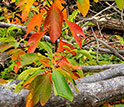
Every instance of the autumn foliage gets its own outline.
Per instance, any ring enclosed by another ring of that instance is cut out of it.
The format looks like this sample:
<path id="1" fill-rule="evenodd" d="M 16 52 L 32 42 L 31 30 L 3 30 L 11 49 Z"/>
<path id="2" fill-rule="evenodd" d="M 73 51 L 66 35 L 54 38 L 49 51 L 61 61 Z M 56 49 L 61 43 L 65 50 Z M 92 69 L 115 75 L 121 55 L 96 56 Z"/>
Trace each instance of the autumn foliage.
<path id="1" fill-rule="evenodd" d="M 7 53 L 11 55 L 11 59 L 16 62 L 15 71 L 15 73 L 18 73 L 18 70 L 23 67 L 32 64 L 36 67 L 32 67 L 24 71 L 19 75 L 18 79 L 22 80 L 17 86 L 15 90 L 15 92 L 19 92 L 22 88 L 26 88 L 30 90 L 30 92 L 26 100 L 26 107 L 32 107 L 38 103 L 39 99 L 42 106 L 44 106 L 47 102 L 50 97 L 52 88 L 53 86 L 55 95 L 60 95 L 58 96 L 64 97 L 71 101 L 73 100 L 73 94 L 68 84 L 68 82 L 72 82 L 72 83 L 76 89 L 76 85 L 75 80 L 76 80 L 82 77 L 82 69 L 80 66 L 74 65 L 70 62 L 72 61 L 68 59 L 68 54 L 76 55 L 77 53 L 74 46 L 66 41 L 62 40 L 61 36 L 63 25 L 63 23 L 66 23 L 73 37 L 81 49 L 82 47 L 82 40 L 80 37 L 81 35 L 84 39 L 85 37 L 81 27 L 73 22 L 69 21 L 67 16 L 66 4 L 67 6 L 66 1 L 62 0 L 42 0 L 42 4 L 40 4 L 39 11 L 37 14 L 32 17 L 27 26 L 27 31 L 24 37 L 26 39 L 28 36 L 29 38 L 27 43 L 24 45 L 27 47 L 25 51 L 21 49 L 16 48 L 9 51 Z M 35 3 L 35 0 L 19 0 L 18 4 L 16 0 L 12 0 L 13 4 L 15 1 L 17 4 L 17 8 L 20 8 L 22 11 L 22 15 L 21 17 L 23 22 L 28 20 L 28 16 L 33 4 Z M 79 10 L 84 17 L 86 16 L 90 7 L 90 1 L 88 0 L 77 0 L 76 2 Z M 41 42 L 42 37 L 47 34 L 49 36 L 52 43 L 58 43 L 58 45 L 57 50 L 52 51 L 52 47 L 49 43 L 42 41 Z M 47 53 L 45 54 L 47 55 L 42 55 L 42 53 L 36 52 L 35 54 L 35 51 L 38 46 L 42 47 Z M 78 72 L 73 72 L 76 68 Z M 29 37 L 32 30 L 33 34 Z M 14 47 L 13 45 L 9 45 L 10 47 Z M 93 1 L 98 2 L 98 0 Z"/>

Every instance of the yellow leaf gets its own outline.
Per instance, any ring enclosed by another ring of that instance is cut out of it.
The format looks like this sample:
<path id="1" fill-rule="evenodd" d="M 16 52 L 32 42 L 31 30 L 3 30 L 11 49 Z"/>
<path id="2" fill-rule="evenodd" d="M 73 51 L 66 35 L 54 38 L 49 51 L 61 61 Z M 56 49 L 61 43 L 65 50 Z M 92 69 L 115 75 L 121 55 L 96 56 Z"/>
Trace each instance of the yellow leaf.
<path id="1" fill-rule="evenodd" d="M 85 18 L 85 16 L 86 16 L 90 7 L 90 3 L 89 0 L 77 0 L 77 5 L 79 10 Z"/>
<path id="2" fill-rule="evenodd" d="M 12 4 L 13 3 L 17 0 L 11 0 Z"/>
<path id="3" fill-rule="evenodd" d="M 36 0 L 20 0 L 17 6 L 17 7 L 21 7 L 24 6 L 22 13 L 22 21 L 26 21 L 28 17 L 29 12 L 31 7 L 35 1 Z"/>
<path id="4" fill-rule="evenodd" d="M 99 0 L 95 0 L 93 1 L 97 3 L 98 1 Z"/>

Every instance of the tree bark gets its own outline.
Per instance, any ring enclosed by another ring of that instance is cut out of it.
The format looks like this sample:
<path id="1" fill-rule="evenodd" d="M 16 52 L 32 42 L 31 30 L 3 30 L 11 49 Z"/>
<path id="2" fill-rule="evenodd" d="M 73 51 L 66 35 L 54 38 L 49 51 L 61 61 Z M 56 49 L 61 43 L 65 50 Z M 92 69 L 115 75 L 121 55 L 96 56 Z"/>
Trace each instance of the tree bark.
<path id="1" fill-rule="evenodd" d="M 54 95 L 53 91 L 49 100 L 45 106 L 48 107 L 66 107 L 64 106 L 71 107 L 97 107 L 107 102 L 109 102 L 123 99 L 124 97 L 124 65 L 120 65 L 120 66 L 117 67 L 117 66 L 113 68 L 113 67 L 102 72 L 86 77 L 82 78 L 78 81 L 76 81 L 79 92 L 76 92 L 73 86 L 70 84 L 71 89 L 73 93 L 74 97 L 73 101 L 71 102 L 64 98 L 58 96 L 54 96 Z M 2 107 L 25 107 L 25 104 L 24 97 L 26 97 L 27 93 L 27 90 L 23 91 L 23 93 L 26 93 L 26 94 L 23 95 L 21 91 L 21 93 L 18 94 L 13 92 L 13 89 L 6 89 L 5 86 L 9 87 L 11 87 L 7 85 L 1 86 L 0 84 L 0 105 L 2 105 Z M 39 104 L 34 107 L 41 107 Z M 12 82 L 11 85 L 13 86 Z M 22 96 L 22 98 L 21 97 L 19 96 Z M 22 99 L 24 100 L 20 100 Z M 17 100 L 14 100 L 15 99 Z"/>
<path id="2" fill-rule="evenodd" d="M 124 98 L 124 66 L 119 66 L 113 69 L 114 68 L 112 68 L 103 72 L 98 73 L 90 76 L 86 77 L 83 78 L 78 81 L 77 82 L 77 87 L 80 92 L 75 92 L 75 89 L 71 86 L 72 91 L 74 94 L 74 100 L 71 102 L 63 98 L 56 96 L 52 95 L 50 99 L 46 105 L 48 107 L 52 106 L 53 107 L 67 106 L 71 107 L 97 107 L 104 103 L 113 101 L 120 100 Z"/>
<path id="3" fill-rule="evenodd" d="M 113 29 L 111 30 L 115 29 L 114 30 L 124 31 L 124 25 L 119 19 L 109 18 L 111 17 L 107 18 L 107 17 L 102 18 L 104 17 L 100 18 L 98 16 L 98 19 L 93 19 L 91 22 L 97 25 L 97 22 L 101 28 L 106 29 Z"/>

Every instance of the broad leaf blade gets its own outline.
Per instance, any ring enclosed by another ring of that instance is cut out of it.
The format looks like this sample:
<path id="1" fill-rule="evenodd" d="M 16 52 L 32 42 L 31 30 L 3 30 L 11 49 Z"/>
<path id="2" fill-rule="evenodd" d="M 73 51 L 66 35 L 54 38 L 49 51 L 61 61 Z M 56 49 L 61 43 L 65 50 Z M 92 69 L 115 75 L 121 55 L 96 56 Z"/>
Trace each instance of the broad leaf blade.
<path id="1" fill-rule="evenodd" d="M 34 80 L 36 76 L 42 72 L 44 71 L 39 69 L 41 68 L 30 68 L 32 69 L 28 69 L 22 72 L 18 77 L 19 80 L 23 80 L 18 84 L 17 85 L 15 89 L 15 92 L 20 92 L 22 88 L 27 88 L 28 89 L 29 84 Z"/>
<path id="2" fill-rule="evenodd" d="M 17 7 L 21 7 L 24 6 L 22 13 L 22 21 L 26 21 L 27 20 L 30 9 L 33 4 L 35 0 L 20 0 L 18 3 Z"/>
<path id="3" fill-rule="evenodd" d="M 39 42 L 39 46 L 46 50 L 48 53 L 52 54 L 52 47 L 49 43 L 42 41 L 43 42 Z"/>
<path id="4" fill-rule="evenodd" d="M 115 0 L 116 3 L 118 8 L 121 10 L 122 10 L 124 5 L 124 1 L 122 0 Z"/>
<path id="5" fill-rule="evenodd" d="M 90 53 L 86 50 L 78 50 L 77 53 L 80 54 L 81 54 L 85 56 L 90 60 L 92 60 L 92 57 Z"/>
<path id="6" fill-rule="evenodd" d="M 55 7 L 57 6 L 53 3 L 49 10 L 47 14 L 47 16 L 45 20 L 44 29 L 48 28 L 49 30 L 48 31 L 52 42 L 55 43 L 55 42 L 59 37 L 61 35 L 62 27 L 63 20 L 63 16 L 61 12 L 58 7 Z"/>
<path id="7" fill-rule="evenodd" d="M 63 0 L 56 0 L 54 1 L 57 7 L 62 11 L 64 19 L 67 19 L 67 11 L 65 7 L 61 5 L 67 3 Z M 63 9 L 64 9 L 64 10 L 63 11 Z"/>
<path id="8" fill-rule="evenodd" d="M 0 52 L 3 52 L 8 49 L 14 47 L 13 45 L 9 44 L 1 44 L 0 47 Z"/>
<path id="9" fill-rule="evenodd" d="M 93 1 L 97 3 L 99 1 L 100 0 L 95 0 Z"/>
<path id="10" fill-rule="evenodd" d="M 41 95 L 40 102 L 43 107 L 47 102 L 50 97 L 52 88 L 51 87 L 50 74 L 47 74 L 45 78 L 42 82 L 42 84 L 41 88 L 42 86 L 41 91 Z"/>
<path id="11" fill-rule="evenodd" d="M 32 34 L 28 41 L 26 45 L 30 45 L 27 51 L 27 53 L 33 53 L 37 47 L 38 43 L 39 40 L 40 42 L 40 40 L 45 33 L 46 32 L 38 32 L 40 33 L 36 33 Z"/>
<path id="12" fill-rule="evenodd" d="M 25 38 L 26 38 L 30 31 L 34 31 L 35 30 L 35 26 L 38 26 L 37 32 L 39 32 L 41 24 L 42 24 L 43 18 L 42 19 L 43 15 L 43 12 L 45 11 L 40 11 L 42 12 L 38 14 L 33 17 L 29 22 L 27 28 L 27 32 L 25 36 Z"/>
<path id="13" fill-rule="evenodd" d="M 85 16 L 86 16 L 90 7 L 90 3 L 89 0 L 77 0 L 77 5 L 79 10 L 85 18 Z"/>
<path id="14" fill-rule="evenodd" d="M 83 31 L 80 26 L 72 22 L 66 20 L 67 23 L 74 38 L 78 44 L 80 48 L 82 47 L 82 43 L 81 38 L 76 34 L 82 35 L 85 39 L 85 36 L 83 32 Z"/>
<path id="15" fill-rule="evenodd" d="M 55 95 L 58 95 L 66 98 L 71 101 L 73 100 L 73 94 L 68 84 L 67 83 L 67 82 L 63 74 L 62 75 L 59 71 L 53 70 L 52 76 L 52 80 L 54 89 Z"/>
<path id="16" fill-rule="evenodd" d="M 3 79 L 0 79 L 0 84 L 4 84 L 8 82 L 7 81 Z"/>
<path id="17" fill-rule="evenodd" d="M 50 74 L 46 74 L 44 75 L 40 75 L 33 80 L 29 87 L 30 91 L 31 90 L 26 100 L 26 107 L 32 107 L 38 103 L 40 95 L 41 95 L 40 101 L 43 106 L 48 100 L 50 96 L 51 90 L 51 89 Z M 48 90 L 48 94 L 47 92 Z"/>
<path id="18" fill-rule="evenodd" d="M 59 40 L 59 46 L 57 50 L 57 52 L 63 52 L 64 54 L 64 50 L 66 50 L 74 55 L 76 55 L 75 51 L 71 51 L 74 50 L 74 47 L 70 44 L 61 40 L 60 38 Z M 67 46 L 71 49 L 69 49 L 64 46 Z"/>
<path id="19" fill-rule="evenodd" d="M 22 58 L 21 62 L 21 66 L 24 66 L 32 63 L 36 61 L 40 58 L 41 58 L 38 54 L 34 53 L 27 53 L 22 55 L 21 56 L 21 60 Z"/>

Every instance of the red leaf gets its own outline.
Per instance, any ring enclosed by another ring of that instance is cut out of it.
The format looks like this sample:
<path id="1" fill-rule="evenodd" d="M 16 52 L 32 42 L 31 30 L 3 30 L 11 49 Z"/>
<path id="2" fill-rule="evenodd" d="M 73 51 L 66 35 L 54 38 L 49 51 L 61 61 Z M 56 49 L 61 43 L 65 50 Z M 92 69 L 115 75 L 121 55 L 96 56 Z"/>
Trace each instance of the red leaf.
<path id="1" fill-rule="evenodd" d="M 19 67 L 21 64 L 20 60 L 21 61 L 20 55 L 24 54 L 25 52 L 23 50 L 19 49 L 11 49 L 11 50 L 7 52 L 7 53 L 11 55 L 11 59 L 14 61 L 16 61 L 16 65 L 18 66 L 14 66 L 14 70 L 15 68 L 14 72 L 17 73 L 18 73 Z"/>
<path id="2" fill-rule="evenodd" d="M 30 46 L 27 51 L 27 53 L 33 53 L 35 50 L 38 44 L 38 40 L 39 42 L 40 40 L 44 34 L 46 32 L 41 32 L 33 34 L 32 34 L 28 41 L 26 45 L 30 45 Z"/>
<path id="3" fill-rule="evenodd" d="M 81 38 L 76 34 L 82 35 L 85 39 L 85 36 L 83 32 L 83 31 L 80 26 L 72 22 L 65 20 L 67 23 L 74 38 L 80 47 L 81 48 L 82 47 L 82 43 Z"/>
<path id="4" fill-rule="evenodd" d="M 76 49 L 71 44 L 69 44 L 63 41 L 61 39 L 59 40 L 59 46 L 57 50 L 57 52 L 63 52 L 64 53 L 64 50 L 66 50 L 74 55 L 76 55 L 75 51 L 72 51 L 73 49 Z M 63 46 L 68 46 L 70 49 L 67 48 Z M 71 49 L 71 50 L 70 50 Z"/>
<path id="5" fill-rule="evenodd" d="M 79 66 L 75 66 L 69 63 L 66 57 L 65 57 L 60 61 L 59 65 L 61 66 L 66 65 L 73 68 L 74 70 L 77 69 L 81 69 L 79 70 L 83 69 Z"/>
<path id="6" fill-rule="evenodd" d="M 19 68 L 19 67 L 21 64 L 20 60 L 19 62 L 16 62 L 16 65 L 18 66 L 14 66 L 15 71 L 14 69 L 14 71 L 17 75 Z"/>
<path id="7" fill-rule="evenodd" d="M 75 79 L 79 78 L 79 75 L 71 71 L 74 71 L 76 69 L 80 69 L 81 70 L 82 69 L 81 66 L 75 66 L 69 63 L 66 57 L 62 57 L 64 58 L 60 59 L 58 65 L 63 69 L 70 74 L 73 79 Z M 67 71 L 67 69 L 68 69 L 68 70 Z"/>
<path id="8" fill-rule="evenodd" d="M 41 24 L 42 24 L 43 18 L 42 19 L 44 11 L 40 11 L 42 12 L 38 14 L 33 17 L 29 22 L 27 28 L 27 32 L 25 36 L 25 38 L 26 38 L 30 31 L 34 31 L 35 30 L 35 26 L 38 26 L 37 32 L 39 32 Z"/>
<path id="9" fill-rule="evenodd" d="M 62 29 L 63 17 L 62 12 L 58 9 L 60 8 L 56 7 L 57 6 L 53 3 L 49 10 L 48 11 L 47 16 L 45 20 L 44 27 L 44 29 L 49 28 L 49 30 L 48 30 L 52 43 L 56 43 L 55 42 L 59 37 L 61 34 Z"/>

